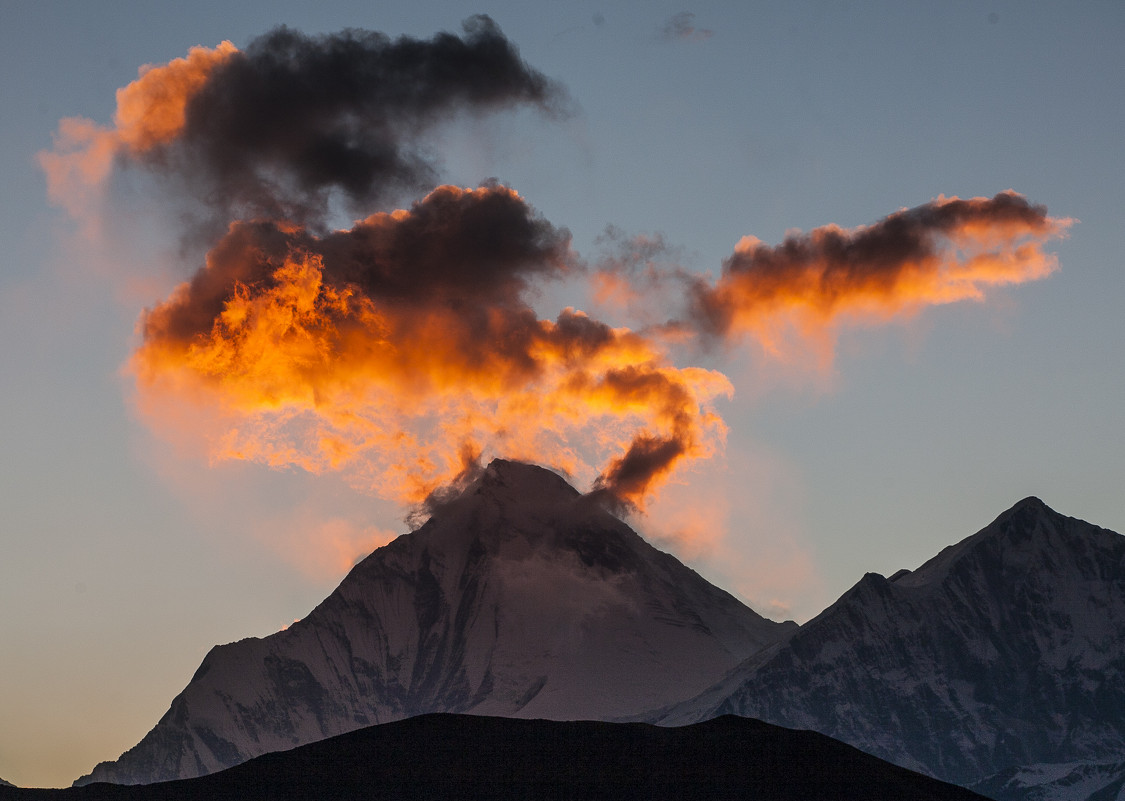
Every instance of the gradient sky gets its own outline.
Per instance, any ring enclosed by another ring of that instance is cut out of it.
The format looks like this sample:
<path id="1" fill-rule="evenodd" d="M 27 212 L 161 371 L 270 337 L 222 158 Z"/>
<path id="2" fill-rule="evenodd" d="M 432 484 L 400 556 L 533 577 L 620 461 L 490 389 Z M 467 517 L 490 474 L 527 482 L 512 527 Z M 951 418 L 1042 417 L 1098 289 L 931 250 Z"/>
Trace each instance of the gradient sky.
<path id="1" fill-rule="evenodd" d="M 197 446 L 157 436 L 138 419 L 125 363 L 135 345 L 137 316 L 189 275 L 170 214 L 146 207 L 143 187 L 121 189 L 136 215 L 115 225 L 113 240 L 92 248 L 63 211 L 50 206 L 36 153 L 50 147 L 59 119 L 79 115 L 108 124 L 116 90 L 136 78 L 138 68 L 228 40 L 239 46 L 281 23 L 314 34 L 354 27 L 428 38 L 478 12 L 491 15 L 529 63 L 566 86 L 576 111 L 561 121 L 522 111 L 448 126 L 439 137 L 443 181 L 468 187 L 497 176 L 555 224 L 571 229 L 575 250 L 594 260 L 605 228 L 663 237 L 679 266 L 714 275 L 743 235 L 777 244 L 789 229 L 863 225 L 941 196 L 990 196 L 1009 188 L 1075 222 L 1067 239 L 1047 244 L 1060 269 L 1044 280 L 989 292 L 987 300 L 929 308 L 907 321 L 842 331 L 831 366 L 771 360 L 750 348 L 711 353 L 698 361 L 729 375 L 736 395 L 718 406 L 729 428 L 725 455 L 687 471 L 635 526 L 770 617 L 807 620 L 866 573 L 913 568 L 1030 494 L 1061 512 L 1119 531 L 1125 529 L 1125 274 L 1120 253 L 1125 206 L 1125 49 L 1125 7 L 1116 2 L 825 2 L 668 4 L 661 2 L 321 2 L 86 3 L 7 0 L 0 5 L 1 154 L 0 413 L 0 777 L 24 786 L 61 786 L 136 743 L 167 708 L 212 645 L 271 633 L 306 613 L 334 587 L 362 548 L 406 530 L 401 507 L 355 491 L 339 476 L 317 477 L 235 461 L 209 466 Z M 544 317 L 586 300 L 575 286 L 552 286 L 535 305 Z"/>

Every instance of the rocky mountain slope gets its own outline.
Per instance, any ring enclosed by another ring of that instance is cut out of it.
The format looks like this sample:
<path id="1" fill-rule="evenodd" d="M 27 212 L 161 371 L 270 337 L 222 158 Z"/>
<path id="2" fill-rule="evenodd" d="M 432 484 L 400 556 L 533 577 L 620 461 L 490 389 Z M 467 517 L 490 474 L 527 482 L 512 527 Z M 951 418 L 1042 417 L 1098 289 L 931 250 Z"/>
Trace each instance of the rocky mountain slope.
<path id="1" fill-rule="evenodd" d="M 1055 512 L 1033 497 L 1018 503 L 977 534 L 947 549 L 913 572 L 902 571 L 889 579 L 870 573 L 828 609 L 787 640 L 758 653 L 698 697 L 648 717 L 667 724 L 692 722 L 730 713 L 760 718 L 779 725 L 817 730 L 890 761 L 948 781 L 969 785 L 1010 768 L 1065 762 L 1117 762 L 1125 751 L 1125 537 Z"/>
<path id="2" fill-rule="evenodd" d="M 731 716 L 681 728 L 602 722 L 559 722 L 458 715 L 428 715 L 359 730 L 285 752 L 268 754 L 222 772 L 187 780 L 141 786 L 96 784 L 59 791 L 0 790 L 0 801 L 30 801 L 47 793 L 59 801 L 263 801 L 276 799 L 322 801 L 377 801 L 381 799 L 458 799 L 462 801 L 573 799 L 584 801 L 704 801 L 738 799 L 770 801 L 981 801 L 981 795 L 897 767 L 814 732 L 789 730 Z"/>
<path id="3" fill-rule="evenodd" d="M 697 694 L 751 654 L 789 635 L 797 626 L 766 620 L 668 555 L 651 547 L 628 527 L 546 469 L 497 460 L 458 497 L 442 505 L 425 525 L 379 549 L 357 565 L 323 604 L 285 631 L 214 648 L 153 730 L 115 762 L 103 763 L 77 782 L 145 783 L 204 775 L 268 752 L 286 749 L 363 727 L 432 712 L 458 712 L 531 718 L 606 720 L 634 715 Z"/>
<path id="4" fill-rule="evenodd" d="M 1119 760 L 1110 762 L 1073 762 L 1058 764 L 1039 764 L 1012 768 L 973 784 L 970 789 L 999 801 L 1125 801 L 1125 761 Z"/>

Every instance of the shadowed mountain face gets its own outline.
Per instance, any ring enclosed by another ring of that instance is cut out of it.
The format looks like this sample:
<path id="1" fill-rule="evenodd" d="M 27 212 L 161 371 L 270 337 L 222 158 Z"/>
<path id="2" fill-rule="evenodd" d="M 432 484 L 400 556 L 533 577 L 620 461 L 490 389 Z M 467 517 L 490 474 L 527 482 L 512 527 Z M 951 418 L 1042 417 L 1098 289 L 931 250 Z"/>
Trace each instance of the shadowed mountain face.
<path id="1" fill-rule="evenodd" d="M 1125 739 L 1125 537 L 1056 513 L 1035 498 L 1020 502 L 979 533 L 947 549 L 912 573 L 904 571 L 889 579 L 871 573 L 792 638 L 750 658 L 732 674 L 696 698 L 654 716 L 663 723 L 682 723 L 734 712 L 782 725 L 816 730 L 898 764 L 950 781 L 968 785 L 1010 767 L 1047 763 L 1120 761 Z"/>
<path id="2" fill-rule="evenodd" d="M 188 780 L 145 786 L 90 785 L 55 792 L 59 801 L 164 801 L 307 799 L 342 801 L 388 799 L 527 799 L 583 799 L 587 801 L 753 799 L 757 801 L 898 801 L 980 801 L 981 796 L 892 765 L 814 732 L 785 730 L 752 720 L 726 717 L 679 729 L 640 724 L 533 721 L 470 716 L 429 715 L 349 733 L 287 752 L 269 754 L 223 772 Z M 35 791 L 0 789 L 0 801 L 31 799 Z"/>
<path id="3" fill-rule="evenodd" d="M 442 505 L 423 527 L 379 549 L 354 568 L 337 589 L 307 617 L 279 634 L 215 647 L 151 733 L 114 763 L 102 763 L 79 782 L 145 783 L 204 775 L 271 751 L 286 749 L 363 727 L 430 712 L 462 712 L 530 718 L 609 720 L 638 714 L 700 692 L 754 652 L 790 634 L 797 626 L 766 620 L 671 557 L 649 546 L 629 527 L 581 495 L 553 472 L 524 464 L 496 461 L 460 496 Z"/>

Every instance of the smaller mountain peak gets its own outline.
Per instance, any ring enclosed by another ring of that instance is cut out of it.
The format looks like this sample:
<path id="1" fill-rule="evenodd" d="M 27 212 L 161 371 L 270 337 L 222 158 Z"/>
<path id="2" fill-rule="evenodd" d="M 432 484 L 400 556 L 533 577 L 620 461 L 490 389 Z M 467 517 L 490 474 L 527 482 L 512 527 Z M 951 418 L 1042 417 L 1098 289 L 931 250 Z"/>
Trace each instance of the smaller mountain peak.
<path id="1" fill-rule="evenodd" d="M 853 591 L 860 591 L 885 593 L 891 585 L 890 579 L 877 572 L 867 572 L 853 587 Z"/>
<path id="2" fill-rule="evenodd" d="M 939 554 L 914 571 L 895 578 L 895 585 L 902 587 L 916 587 L 944 581 L 951 568 L 963 559 L 972 558 L 974 554 L 1021 553 L 1023 562 L 1029 565 L 1036 559 L 1051 561 L 1057 558 L 1043 556 L 1061 547 L 1057 536 L 1072 520 L 1053 510 L 1037 497 L 1029 496 L 1019 501 L 996 517 L 990 524 L 971 536 L 942 550 Z M 983 564 L 977 559 L 974 564 Z"/>
<path id="3" fill-rule="evenodd" d="M 1034 526 L 1034 521 L 1045 518 L 1057 518 L 1061 516 L 1036 496 L 1028 496 L 1019 501 L 998 516 L 986 530 L 993 530 L 998 534 L 1013 524 L 1022 529 L 1029 529 Z"/>

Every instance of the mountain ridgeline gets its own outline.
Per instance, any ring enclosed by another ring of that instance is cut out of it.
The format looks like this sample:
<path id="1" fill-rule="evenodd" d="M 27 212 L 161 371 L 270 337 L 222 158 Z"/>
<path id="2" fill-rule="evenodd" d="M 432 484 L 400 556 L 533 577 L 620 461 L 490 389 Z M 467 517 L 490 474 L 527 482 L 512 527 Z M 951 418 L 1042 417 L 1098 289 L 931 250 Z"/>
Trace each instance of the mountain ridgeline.
<path id="1" fill-rule="evenodd" d="M 1125 537 L 1052 511 L 1035 497 L 1021 501 L 978 533 L 948 548 L 914 571 L 866 576 L 819 616 L 802 626 L 766 620 L 671 557 L 651 547 L 626 525 L 550 471 L 498 459 L 457 497 L 438 505 L 427 524 L 369 555 L 314 612 L 282 633 L 214 648 L 156 726 L 137 746 L 76 782 L 146 783 L 203 776 L 257 757 L 361 729 L 430 713 L 569 720 L 630 721 L 682 727 L 733 715 L 827 735 L 888 762 L 1007 801 L 1123 801 L 1125 738 Z"/>
<path id="2" fill-rule="evenodd" d="M 748 656 L 794 632 L 797 626 L 768 621 L 670 556 L 651 547 L 633 531 L 550 470 L 497 459 L 461 495 L 439 507 L 425 525 L 379 549 L 354 567 L 338 588 L 308 616 L 280 633 L 213 648 L 162 719 L 137 746 L 76 782 L 146 783 L 204 775 L 268 752 L 291 748 L 367 726 L 436 711 L 527 718 L 608 720 L 633 716 L 701 692 Z"/>
<path id="3" fill-rule="evenodd" d="M 1119 763 L 1125 750 L 1125 537 L 1052 511 L 1038 499 L 1028 497 L 977 534 L 945 550 L 913 572 L 902 571 L 889 579 L 871 573 L 785 642 L 763 650 L 703 694 L 648 718 L 666 724 L 681 724 L 730 713 L 753 717 L 784 726 L 813 729 L 854 745 L 887 760 L 947 781 L 993 788 L 992 775 L 1023 765 L 1044 778 L 1059 772 L 1063 763 Z M 1062 790 L 1052 798 L 1079 798 Z"/>

